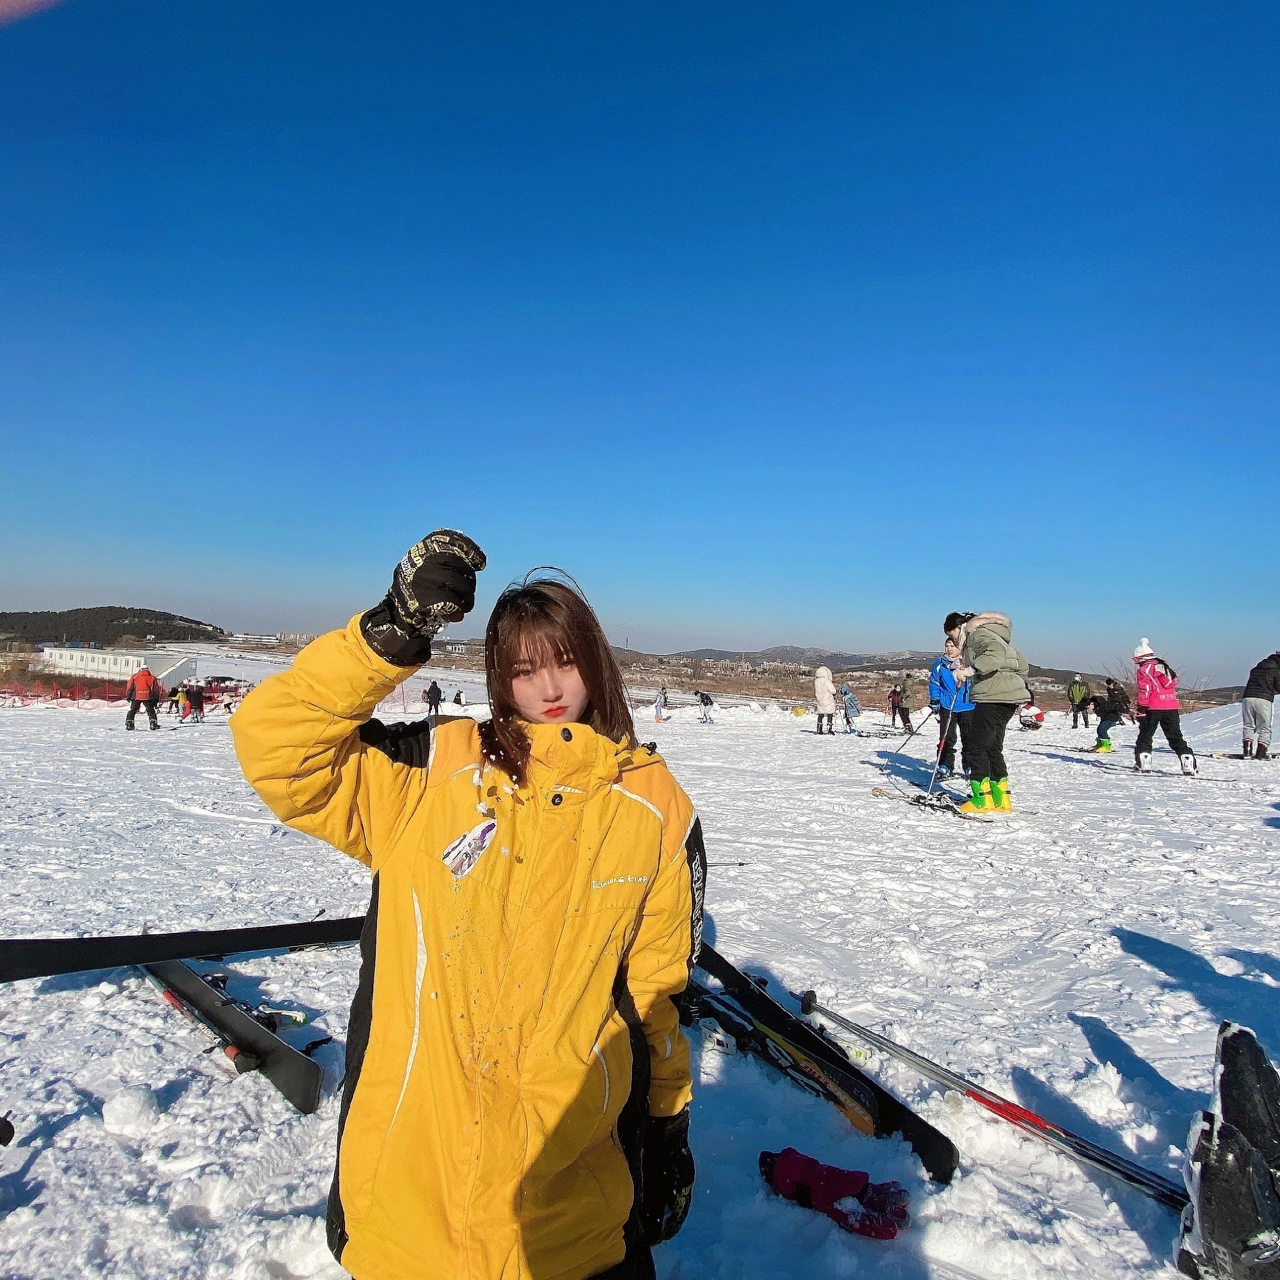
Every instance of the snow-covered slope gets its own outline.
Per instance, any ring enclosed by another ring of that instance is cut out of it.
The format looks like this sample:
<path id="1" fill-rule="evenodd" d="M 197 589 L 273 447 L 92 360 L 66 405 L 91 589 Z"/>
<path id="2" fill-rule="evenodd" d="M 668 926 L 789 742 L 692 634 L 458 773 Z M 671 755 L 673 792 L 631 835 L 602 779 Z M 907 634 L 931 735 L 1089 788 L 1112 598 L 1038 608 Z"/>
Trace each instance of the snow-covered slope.
<path id="1" fill-rule="evenodd" d="M 871 797 L 872 786 L 926 776 L 923 737 L 898 759 L 898 738 L 824 737 L 778 709 L 735 707 L 705 727 L 684 707 L 662 726 L 640 718 L 701 810 L 712 863 L 708 885 L 709 928 L 722 952 L 787 988 L 816 987 L 828 1005 L 1175 1179 L 1188 1118 L 1209 1091 L 1214 1030 L 1223 1016 L 1253 1024 L 1273 1056 L 1280 1056 L 1280 894 L 1276 882 L 1280 765 L 1202 758 L 1202 777 L 1184 780 L 1163 748 L 1153 777 L 1130 772 L 1133 728 L 1118 729 L 1112 757 L 1081 754 L 1091 736 L 1053 713 L 1040 733 L 1009 733 L 1017 817 L 985 826 Z M 321 1050 L 330 1093 L 317 1115 L 301 1118 L 259 1077 L 234 1077 L 134 974 L 121 970 L 0 986 L 0 1113 L 10 1110 L 19 1135 L 0 1155 L 0 1276 L 340 1277 L 323 1246 L 323 1204 L 334 1152 L 339 1044 Z M 1040 1278 L 1166 1275 L 1173 1214 L 1073 1164 L 885 1060 L 862 1060 L 959 1142 L 962 1172 L 948 1190 L 927 1185 L 908 1148 L 855 1136 L 839 1115 L 754 1062 L 701 1049 L 693 1142 L 700 1167 L 694 1207 L 683 1233 L 656 1255 L 663 1279 L 843 1276 Z M 362 912 L 369 890 L 363 868 L 276 823 L 239 778 L 224 718 L 174 731 L 124 733 L 119 710 L 32 707 L 0 710 L 0 937 L 113 933 L 267 923 Z M 914 1227 L 890 1245 L 855 1239 L 764 1190 L 755 1167 L 758 1151 L 790 1144 L 834 1162 L 909 1182 L 916 1196 Z M 349 949 L 239 960 L 239 991 L 315 1014 L 300 1038 L 343 1037 L 357 956 Z M 1237 707 L 1186 718 L 1187 736 L 1200 752 L 1238 748 Z M 392 719 L 420 713 L 417 685 L 384 710 Z M 468 699 L 482 696 L 473 673 L 466 673 Z"/>

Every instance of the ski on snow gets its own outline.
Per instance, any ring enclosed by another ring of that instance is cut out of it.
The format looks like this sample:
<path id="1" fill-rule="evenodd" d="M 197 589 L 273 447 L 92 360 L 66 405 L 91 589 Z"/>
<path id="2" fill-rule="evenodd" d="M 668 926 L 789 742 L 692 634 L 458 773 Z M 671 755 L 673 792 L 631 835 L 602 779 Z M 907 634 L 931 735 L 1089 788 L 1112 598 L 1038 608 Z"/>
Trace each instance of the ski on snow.
<path id="1" fill-rule="evenodd" d="M 10 940 L 0 942 L 0 982 L 117 967 L 144 965 L 168 960 L 215 957 L 249 952 L 324 947 L 358 941 L 366 918 L 358 917 L 236 929 L 204 930 L 162 934 Z"/>
<path id="2" fill-rule="evenodd" d="M 190 1020 L 202 1026 L 214 1036 L 239 1074 L 256 1070 L 266 1077 L 297 1110 L 308 1115 L 319 1106 L 323 1076 L 321 1065 L 307 1054 L 329 1040 L 328 1036 L 314 1042 L 304 1052 L 288 1044 L 268 1027 L 297 1019 L 279 1011 L 255 1011 L 234 1000 L 181 960 L 165 960 L 138 966 L 148 980 L 160 991 L 164 999 Z"/>
<path id="3" fill-rule="evenodd" d="M 815 992 L 809 991 L 798 996 L 803 1014 L 816 1013 L 859 1039 L 910 1066 L 926 1078 L 956 1091 L 996 1115 L 1076 1160 L 1108 1173 L 1170 1208 L 1179 1212 L 1188 1200 L 1185 1189 L 1168 1179 L 1067 1130 L 1020 1106 L 985 1089 L 962 1076 L 867 1028 L 856 1024 L 818 1003 Z"/>
<path id="4" fill-rule="evenodd" d="M 964 820 L 986 823 L 990 823 L 998 820 L 993 816 L 963 812 L 954 798 L 945 792 L 934 791 L 931 796 L 923 792 L 919 795 L 910 795 L 880 787 L 874 787 L 871 793 L 874 797 L 898 800 L 924 810 L 947 813 Z"/>
<path id="5" fill-rule="evenodd" d="M 721 985 L 719 991 L 695 980 L 690 983 L 692 999 L 684 1004 L 687 1022 L 710 1016 L 743 1050 L 754 1054 L 804 1088 L 834 1103 L 858 1130 L 872 1136 L 899 1134 L 910 1144 L 932 1179 L 948 1184 L 958 1165 L 959 1153 L 953 1142 L 854 1065 L 845 1050 L 826 1034 L 796 1017 L 771 997 L 758 982 L 744 974 L 704 942 L 697 966 Z"/>

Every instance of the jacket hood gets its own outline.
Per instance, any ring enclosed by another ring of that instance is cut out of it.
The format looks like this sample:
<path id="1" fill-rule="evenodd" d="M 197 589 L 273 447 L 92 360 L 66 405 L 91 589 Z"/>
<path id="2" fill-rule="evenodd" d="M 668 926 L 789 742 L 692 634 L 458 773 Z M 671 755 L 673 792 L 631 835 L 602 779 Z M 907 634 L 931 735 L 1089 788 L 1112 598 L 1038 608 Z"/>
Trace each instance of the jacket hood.
<path id="1" fill-rule="evenodd" d="M 1011 641 L 1012 624 L 1008 616 L 996 611 L 985 611 L 977 614 L 964 626 L 964 634 L 969 635 L 984 627 L 994 630 L 1007 642 Z"/>
<path id="2" fill-rule="evenodd" d="M 831 679 L 831 672 L 829 668 L 825 666 L 821 666 L 815 671 L 815 676 L 819 678 Z"/>

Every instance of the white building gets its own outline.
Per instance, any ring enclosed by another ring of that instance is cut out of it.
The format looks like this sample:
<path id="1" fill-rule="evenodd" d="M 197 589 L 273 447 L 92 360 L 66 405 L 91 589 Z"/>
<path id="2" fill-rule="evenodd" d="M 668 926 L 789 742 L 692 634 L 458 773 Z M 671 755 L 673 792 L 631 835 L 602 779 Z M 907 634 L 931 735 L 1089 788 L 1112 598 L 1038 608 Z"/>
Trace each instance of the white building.
<path id="1" fill-rule="evenodd" d="M 43 652 L 43 664 L 46 670 L 56 674 L 72 676 L 87 683 L 108 681 L 125 682 L 145 665 L 167 690 L 182 682 L 195 679 L 197 674 L 197 659 L 159 652 L 144 654 L 115 650 L 57 647 L 48 647 Z"/>

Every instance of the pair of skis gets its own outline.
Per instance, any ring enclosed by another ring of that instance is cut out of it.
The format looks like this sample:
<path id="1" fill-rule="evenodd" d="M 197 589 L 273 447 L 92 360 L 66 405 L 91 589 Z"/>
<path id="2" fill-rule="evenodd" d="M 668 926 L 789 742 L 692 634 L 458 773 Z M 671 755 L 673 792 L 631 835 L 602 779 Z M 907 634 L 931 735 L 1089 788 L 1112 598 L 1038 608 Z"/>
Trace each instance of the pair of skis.
<path id="1" fill-rule="evenodd" d="M 185 961 L 196 958 L 220 958 L 233 954 L 334 946 L 358 941 L 365 917 L 260 927 L 90 938 L 26 939 L 0 942 L 0 982 L 120 967 L 136 967 L 172 1007 L 203 1029 L 239 1073 L 258 1071 L 294 1106 L 306 1115 L 318 1107 L 323 1079 L 321 1066 L 310 1055 L 330 1038 L 315 1039 L 299 1050 L 276 1033 L 304 1020 L 292 1011 L 255 1008 L 228 995 L 217 975 L 201 975 Z"/>
<path id="2" fill-rule="evenodd" d="M 909 1142 L 933 1180 L 948 1184 L 958 1164 L 958 1152 L 952 1141 L 858 1069 L 841 1046 L 825 1030 L 794 1016 L 767 993 L 762 982 L 744 975 L 705 943 L 698 965 L 721 985 L 718 991 L 694 982 L 694 1012 L 714 1018 L 740 1049 L 755 1054 L 801 1086 L 832 1101 L 861 1132 L 876 1136 L 898 1133 Z M 1182 1186 L 1059 1126 L 903 1046 L 820 1005 L 812 991 L 797 997 L 803 1016 L 814 1014 L 911 1067 L 925 1078 L 957 1092 L 992 1113 L 1074 1159 L 1110 1175 L 1178 1212 L 1189 1200 Z"/>
<path id="3" fill-rule="evenodd" d="M 696 980 L 691 985 L 692 1000 L 686 1002 L 687 1020 L 713 1018 L 741 1050 L 755 1054 L 806 1090 L 832 1102 L 861 1133 L 878 1137 L 899 1133 L 911 1145 L 933 1180 L 948 1184 L 958 1165 L 959 1153 L 953 1142 L 859 1069 L 837 1043 L 778 1004 L 759 983 L 746 976 L 705 942 L 697 962 L 700 969 L 720 984 L 718 991 Z"/>
<path id="4" fill-rule="evenodd" d="M 922 788 L 920 794 L 913 795 L 876 786 L 871 793 L 874 797 L 881 798 L 895 799 L 922 809 L 950 814 L 960 819 L 985 823 L 997 822 L 997 818 L 983 814 L 966 812 L 961 809 L 960 802 L 946 790 L 936 790 L 927 793 Z"/>
<path id="5" fill-rule="evenodd" d="M 319 1042 L 298 1051 L 260 1022 L 261 1013 L 232 1000 L 184 962 L 181 958 L 336 945 L 358 941 L 365 918 L 357 918 L 260 928 L 93 939 L 78 938 L 0 942 L 0 981 L 127 965 L 137 965 L 175 1007 L 209 1031 L 237 1070 L 259 1070 L 303 1113 L 314 1111 L 320 1099 L 321 1068 L 308 1054 Z M 861 1132 L 880 1136 L 899 1133 L 911 1144 L 932 1178 L 946 1184 L 959 1163 L 953 1142 L 855 1066 L 844 1049 L 825 1030 L 794 1015 L 710 946 L 704 943 L 698 964 L 719 987 L 695 979 L 684 1007 L 686 1022 L 712 1017 L 739 1048 L 755 1054 L 803 1088 L 834 1103 Z M 952 1089 L 1073 1158 L 1112 1175 L 1168 1206 L 1179 1209 L 1188 1199 L 1180 1186 L 1064 1129 L 904 1047 L 821 1006 L 810 991 L 800 998 L 802 1015 L 814 1014 L 910 1066 L 928 1079 Z"/>

